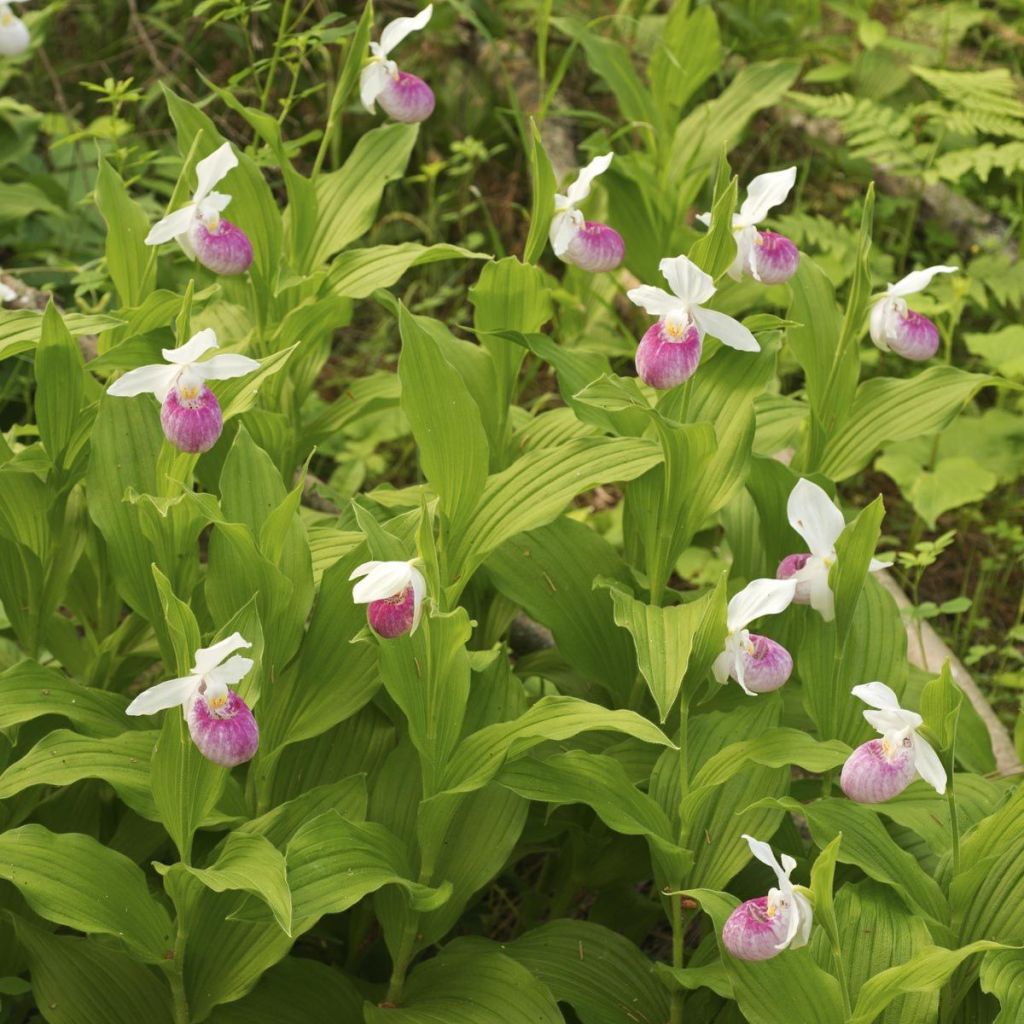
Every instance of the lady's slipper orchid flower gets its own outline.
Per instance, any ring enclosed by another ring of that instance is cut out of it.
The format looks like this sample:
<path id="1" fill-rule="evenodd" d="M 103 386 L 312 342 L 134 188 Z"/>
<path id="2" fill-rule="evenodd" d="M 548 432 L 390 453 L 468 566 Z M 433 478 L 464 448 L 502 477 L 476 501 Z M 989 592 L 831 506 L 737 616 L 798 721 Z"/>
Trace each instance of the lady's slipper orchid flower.
<path id="1" fill-rule="evenodd" d="M 350 581 L 362 577 L 353 589 L 353 601 L 358 604 L 368 604 L 368 621 L 373 630 L 381 637 L 391 638 L 414 633 L 419 623 L 426 590 L 426 582 L 421 572 L 409 561 L 370 561 L 357 566 L 350 575 Z"/>
<path id="2" fill-rule="evenodd" d="M 185 344 L 175 349 L 163 349 L 162 354 L 167 363 L 146 365 L 127 372 L 107 389 L 109 394 L 118 397 L 132 397 L 146 393 L 152 393 L 161 404 L 161 423 L 167 440 L 184 452 L 199 453 L 209 450 L 219 438 L 222 428 L 222 412 L 217 398 L 206 385 L 206 380 L 222 380 L 243 376 L 259 369 L 260 363 L 241 354 L 220 354 L 202 362 L 196 361 L 209 350 L 217 348 L 216 333 L 208 328 L 196 334 Z"/>
<path id="3" fill-rule="evenodd" d="M 132 716 L 147 715 L 178 706 L 183 707 L 190 734 L 199 751 L 210 761 L 229 768 L 250 760 L 258 748 L 259 730 L 254 717 L 246 702 L 227 688 L 239 682 L 253 668 L 253 660 L 233 653 L 252 645 L 237 632 L 212 646 L 196 650 L 191 675 L 162 682 L 146 690 L 134 699 L 125 711 Z"/>
<path id="4" fill-rule="evenodd" d="M 787 514 L 790 525 L 808 544 L 810 552 L 789 555 L 781 561 L 776 571 L 779 579 L 795 579 L 797 584 L 794 602 L 808 604 L 820 613 L 825 621 L 832 621 L 835 616 L 834 595 L 829 585 L 829 573 L 836 560 L 835 545 L 846 525 L 842 514 L 823 489 L 809 480 L 800 479 L 792 491 L 787 502 Z M 869 571 L 874 572 L 889 567 L 892 563 L 871 559 Z"/>
<path id="5" fill-rule="evenodd" d="M 770 959 L 786 948 L 797 948 L 807 944 L 813 923 L 813 911 L 809 900 L 795 889 L 789 877 L 797 862 L 787 854 L 782 854 L 780 866 L 768 844 L 743 834 L 754 857 L 774 870 L 779 884 L 765 896 L 745 901 L 733 911 L 723 926 L 722 939 L 724 947 L 738 959 L 753 961 Z"/>
<path id="6" fill-rule="evenodd" d="M 667 389 L 682 383 L 694 373 L 700 361 L 703 338 L 706 332 L 732 348 L 744 351 L 759 351 L 760 347 L 752 333 L 739 322 L 723 313 L 702 307 L 716 292 L 713 279 L 685 256 L 660 260 L 659 268 L 672 290 L 672 294 L 660 288 L 644 285 L 630 290 L 627 294 L 631 301 L 659 319 L 649 328 L 640 341 L 636 355 L 637 372 L 643 381 L 654 388 Z"/>
<path id="7" fill-rule="evenodd" d="M 736 256 L 727 273 L 737 281 L 746 273 L 758 281 L 767 284 L 783 283 L 795 274 L 799 264 L 799 251 L 792 241 L 784 236 L 773 232 L 758 232 L 756 225 L 764 219 L 770 210 L 784 202 L 796 182 L 796 166 L 756 176 L 749 184 L 746 198 L 737 213 L 733 215 L 733 235 L 737 248 Z M 710 227 L 711 213 L 699 215 L 698 220 Z"/>
<path id="8" fill-rule="evenodd" d="M 949 266 L 935 266 L 910 273 L 895 284 L 889 284 L 885 295 L 875 303 L 870 314 L 869 333 L 875 345 L 884 352 L 891 351 L 910 360 L 918 361 L 930 359 L 938 349 L 940 335 L 935 325 L 929 318 L 908 309 L 905 297 L 925 289 L 937 273 L 953 273 L 960 268 Z"/>
<path id="9" fill-rule="evenodd" d="M 0 303 L 6 303 L 13 302 L 17 297 L 17 292 L 1 281 L 0 282 Z"/>
<path id="10" fill-rule="evenodd" d="M 589 196 L 593 181 L 607 170 L 613 158 L 614 153 L 607 153 L 594 159 L 581 170 L 576 180 L 567 190 L 566 194 L 555 194 L 555 212 L 550 225 L 549 238 L 555 255 L 564 262 L 590 272 L 600 272 L 615 269 L 622 261 L 625 249 L 621 235 L 611 227 L 598 222 L 586 221 L 577 207 Z"/>
<path id="11" fill-rule="evenodd" d="M 727 609 L 727 635 L 723 652 L 716 659 L 712 667 L 713 674 L 718 683 L 725 684 L 730 677 L 735 679 L 745 693 L 751 696 L 776 690 L 788 680 L 793 666 L 792 658 L 788 651 L 774 640 L 748 631 L 745 626 L 764 615 L 777 614 L 785 610 L 793 600 L 797 585 L 795 580 L 759 579 L 753 581 L 730 600 Z"/>
<path id="12" fill-rule="evenodd" d="M 229 143 L 225 144 L 196 165 L 197 187 L 190 203 L 165 217 L 154 225 L 145 239 L 146 245 L 158 245 L 174 239 L 190 259 L 195 260 L 215 273 L 226 275 L 244 273 L 254 260 L 252 246 L 244 231 L 219 215 L 231 201 L 231 196 L 212 190 L 239 163 Z"/>
<path id="13" fill-rule="evenodd" d="M 422 30 L 432 17 L 432 4 L 428 4 L 417 16 L 399 18 L 389 23 L 381 33 L 380 42 L 370 42 L 371 60 L 362 70 L 360 82 L 361 99 L 368 112 L 375 113 L 375 102 L 394 120 L 405 123 L 418 123 L 429 117 L 436 105 L 433 90 L 421 78 L 400 70 L 394 60 L 387 59 L 390 52 L 412 32 Z"/>
<path id="14" fill-rule="evenodd" d="M 31 40 L 29 30 L 22 20 L 15 15 L 10 4 L 15 3 L 24 3 L 28 0 L 6 0 L 0 3 L 0 56 L 16 56 L 26 51 L 29 47 Z"/>
<path id="15" fill-rule="evenodd" d="M 845 795 L 860 803 L 878 803 L 897 796 L 919 775 L 941 795 L 945 792 L 947 781 L 946 773 L 936 752 L 916 731 L 924 723 L 920 714 L 902 709 L 893 690 L 885 684 L 876 681 L 854 687 L 851 692 L 874 709 L 863 713 L 866 720 L 881 734 L 882 738 L 868 741 L 854 750 L 843 766 L 840 783 Z"/>

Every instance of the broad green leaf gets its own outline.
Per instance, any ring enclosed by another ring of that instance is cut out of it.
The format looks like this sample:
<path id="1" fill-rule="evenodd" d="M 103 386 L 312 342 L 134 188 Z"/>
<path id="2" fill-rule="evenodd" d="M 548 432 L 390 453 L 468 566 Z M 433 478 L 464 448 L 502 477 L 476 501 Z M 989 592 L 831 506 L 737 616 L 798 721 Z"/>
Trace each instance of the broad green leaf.
<path id="1" fill-rule="evenodd" d="M 956 950 L 952 950 L 937 946 L 925 946 L 905 963 L 890 968 L 866 981 L 860 990 L 849 1024 L 871 1024 L 894 999 L 908 993 L 937 991 L 963 961 L 976 953 L 1004 949 L 1001 943 L 981 940 Z"/>
<path id="2" fill-rule="evenodd" d="M 861 511 L 852 523 L 847 524 L 836 544 L 837 560 L 830 573 L 829 582 L 835 596 L 835 619 L 838 644 L 841 648 L 847 641 L 853 624 L 858 603 L 865 588 L 869 565 L 875 553 L 885 511 L 881 495 Z"/>
<path id="3" fill-rule="evenodd" d="M 981 990 L 995 995 L 1000 1000 L 1001 1012 L 992 1024 L 1013 1024 L 1024 1016 L 1024 952 L 1017 950 L 987 951 L 982 960 L 980 975 Z"/>
<path id="4" fill-rule="evenodd" d="M 156 285 L 156 262 L 151 258 L 152 250 L 143 242 L 150 228 L 147 216 L 139 204 L 132 199 L 122 179 L 106 159 L 100 159 L 95 194 L 96 203 L 107 225 L 106 248 L 107 267 L 123 308 L 139 306 L 149 295 Z"/>
<path id="5" fill-rule="evenodd" d="M 42 329 L 43 313 L 33 310 L 0 310 L 0 361 L 32 349 L 39 341 Z M 65 313 L 62 318 L 67 329 L 74 337 L 96 333 L 121 326 L 124 321 L 120 318 L 104 314 L 89 314 Z"/>
<path id="6" fill-rule="evenodd" d="M 633 943 L 608 928 L 587 921 L 556 920 L 532 929 L 502 948 L 505 954 L 527 968 L 533 976 L 546 985 L 557 1001 L 571 1004 L 582 1024 L 663 1024 L 669 1013 L 667 992 L 655 974 L 654 965 Z"/>
<path id="7" fill-rule="evenodd" d="M 418 133 L 418 125 L 389 124 L 374 128 L 362 134 L 342 168 L 317 178 L 316 191 L 319 215 L 309 248 L 311 265 L 321 264 L 366 232 L 373 223 L 385 186 L 403 174 Z"/>
<path id="8" fill-rule="evenodd" d="M 66 719 L 88 736 L 117 736 L 133 724 L 123 713 L 128 701 L 120 695 L 84 686 L 57 671 L 26 660 L 0 673 L 0 729 L 4 729 L 51 714 Z"/>
<path id="9" fill-rule="evenodd" d="M 218 1007 L 208 1019 L 209 1024 L 280 1024 L 291 1019 L 301 1020 L 305 1024 L 338 1024 L 342 1021 L 362 1021 L 363 996 L 353 981 L 341 971 L 315 960 L 289 956 L 271 968 L 248 995 L 236 1002 Z"/>
<path id="10" fill-rule="evenodd" d="M 737 249 L 732 230 L 733 215 L 738 203 L 738 183 L 736 177 L 728 179 L 729 166 L 723 162 L 722 173 L 726 176 L 725 181 L 717 182 L 711 212 L 712 221 L 709 230 L 692 247 L 688 256 L 699 267 L 714 278 L 719 278 L 733 264 Z"/>
<path id="11" fill-rule="evenodd" d="M 475 510 L 458 535 L 453 538 L 449 558 L 450 571 L 467 578 L 494 549 L 517 534 L 537 528 L 555 519 L 574 496 L 602 483 L 633 479 L 661 460 L 661 453 L 651 442 L 630 438 L 574 440 L 558 448 L 531 451 L 518 459 L 507 469 L 488 478 Z"/>
<path id="12" fill-rule="evenodd" d="M 121 939 L 136 956 L 148 963 L 161 963 L 167 950 L 172 948 L 171 923 L 165 910 L 150 894 L 143 871 L 125 856 L 103 846 L 92 837 L 75 833 L 55 834 L 35 823 L 0 834 L 0 878 L 13 883 L 36 913 L 49 920 L 87 933 L 108 934 Z"/>
<path id="13" fill-rule="evenodd" d="M 35 357 L 35 373 L 37 386 L 35 394 L 35 410 L 41 439 L 54 464 L 59 466 L 67 461 L 65 453 L 74 436 L 84 398 L 84 364 L 80 350 L 51 300 L 44 314 L 40 338 Z"/>
<path id="14" fill-rule="evenodd" d="M 412 427 L 418 446 L 423 472 L 440 498 L 442 508 L 452 523 L 465 523 L 478 501 L 487 477 L 489 450 L 479 408 L 457 368 L 449 362 L 420 318 L 410 314 L 402 307 L 398 316 L 403 349 L 399 363 L 399 376 L 402 382 L 402 407 Z"/>
<path id="15" fill-rule="evenodd" d="M 156 821 L 159 817 L 151 794 L 149 762 L 158 734 L 155 730 L 127 732 L 116 736 L 88 737 L 66 729 L 56 729 L 45 735 L 31 750 L 0 774 L 0 799 L 6 799 L 34 785 L 69 786 L 83 779 L 102 779 L 110 784 L 126 804 L 143 817 Z"/>
<path id="16" fill-rule="evenodd" d="M 451 244 L 424 245 L 417 243 L 404 243 L 395 245 L 381 245 L 368 248 L 351 250 L 339 256 L 332 262 L 326 285 L 334 294 L 352 298 L 365 298 L 379 288 L 387 288 L 393 285 L 412 267 L 448 260 L 462 259 L 489 260 L 489 254 L 476 252 Z"/>
<path id="17" fill-rule="evenodd" d="M 124 953 L 92 939 L 52 934 L 19 919 L 16 923 L 18 939 L 27 956 L 35 999 L 50 1024 L 138 1024 L 141 1020 L 154 1024 L 173 1024 L 171 992 L 166 982 L 155 969 L 142 964 Z"/>
<path id="18" fill-rule="evenodd" d="M 801 326 L 788 328 L 786 335 L 787 345 L 803 370 L 810 407 L 820 422 L 828 422 L 832 416 L 839 414 L 840 410 L 826 410 L 823 405 L 830 374 L 835 363 L 842 325 L 832 283 L 816 262 L 803 253 L 797 272 L 789 281 L 792 297 L 786 316 Z"/>
<path id="19" fill-rule="evenodd" d="M 554 211 L 554 197 L 556 190 L 555 174 L 543 145 L 541 134 L 532 118 L 530 124 L 530 159 L 532 200 L 528 236 L 524 247 L 523 262 L 530 264 L 537 264 L 548 242 L 549 227 Z M 501 326 L 514 326 L 510 324 Z"/>
<path id="20" fill-rule="evenodd" d="M 983 387 L 999 384 L 1001 379 L 982 374 L 973 374 L 948 366 L 933 366 L 907 379 L 873 378 L 862 383 L 858 388 L 847 418 L 829 438 L 818 469 L 835 481 L 839 481 L 854 475 L 867 465 L 878 450 L 886 444 L 932 434 L 946 426 L 959 412 L 966 402 Z"/>
<path id="21" fill-rule="evenodd" d="M 386 885 L 398 885 L 404 889 L 414 907 L 425 911 L 439 906 L 449 897 L 450 885 L 433 888 L 414 881 L 408 851 L 400 839 L 382 825 L 372 822 L 357 823 L 348 821 L 336 812 L 329 812 L 308 822 L 296 832 L 287 847 L 288 883 L 292 896 L 293 919 L 298 927 L 307 928 L 323 915 L 346 910 L 367 895 Z"/>
<path id="22" fill-rule="evenodd" d="M 812 1021 L 816 1024 L 843 1024 L 845 1017 L 839 985 L 836 979 L 816 965 L 807 947 L 786 950 L 771 959 L 758 962 L 743 961 L 732 956 L 722 946 L 720 937 L 725 921 L 738 902 L 733 896 L 707 889 L 686 890 L 682 895 L 695 899 L 711 918 L 725 968 L 732 980 L 733 995 L 745 1020 L 752 1024 L 792 1024 L 796 1021 Z"/>
<path id="23" fill-rule="evenodd" d="M 837 918 L 833 895 L 835 870 L 838 852 L 842 839 L 841 832 L 818 854 L 811 869 L 810 886 L 813 904 L 814 922 L 821 926 L 828 939 L 834 960 L 836 950 L 841 949 L 840 940 L 840 930 Z M 836 968 L 834 961 L 831 967 Z"/>
<path id="24" fill-rule="evenodd" d="M 647 74 L 653 94 L 661 104 L 668 104 L 676 117 L 697 89 L 719 69 L 721 62 L 721 47 L 719 31 L 714 9 L 702 6 L 692 11 L 689 4 L 676 4 L 671 7 L 663 28 L 656 41 L 656 48 L 648 65 Z"/>
<path id="25" fill-rule="evenodd" d="M 215 861 L 208 868 L 182 867 L 214 892 L 239 891 L 251 893 L 266 903 L 282 930 L 291 935 L 292 900 L 286 875 L 286 866 L 284 856 L 263 835 L 234 832 L 229 834 Z"/>
<path id="26" fill-rule="evenodd" d="M 499 1021 L 503 1024 L 564 1024 L 564 1019 L 549 989 L 523 966 L 494 946 L 481 940 L 461 939 L 448 945 L 439 955 L 415 968 L 405 986 L 400 1007 L 382 1008 L 366 1003 L 363 1017 L 368 1024 L 480 1024 Z"/>
<path id="27" fill-rule="evenodd" d="M 919 710 L 938 748 L 942 751 L 952 750 L 956 736 L 957 723 L 964 698 L 964 694 L 953 680 L 950 664 L 948 660 L 943 663 L 940 675 L 925 685 L 919 703 Z"/>

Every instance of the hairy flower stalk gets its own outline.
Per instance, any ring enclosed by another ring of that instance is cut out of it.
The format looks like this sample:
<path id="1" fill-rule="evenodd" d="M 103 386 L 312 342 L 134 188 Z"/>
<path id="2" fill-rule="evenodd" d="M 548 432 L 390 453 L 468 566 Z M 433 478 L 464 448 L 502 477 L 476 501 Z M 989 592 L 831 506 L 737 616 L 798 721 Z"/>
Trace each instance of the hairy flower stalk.
<path id="1" fill-rule="evenodd" d="M 671 293 L 656 287 L 644 285 L 630 290 L 627 295 L 631 301 L 659 319 L 645 333 L 639 344 L 636 355 L 637 372 L 643 381 L 654 388 L 665 389 L 676 386 L 692 376 L 700 361 L 703 338 L 706 332 L 730 347 L 743 351 L 759 351 L 760 347 L 752 333 L 740 323 L 726 314 L 702 307 L 716 292 L 713 279 L 685 256 L 660 260 L 659 268 L 671 288 Z"/>
<path id="2" fill-rule="evenodd" d="M 909 309 L 904 297 L 924 290 L 936 274 L 956 272 L 957 267 L 939 265 L 910 273 L 895 284 L 889 284 L 885 295 L 875 303 L 870 314 L 869 331 L 873 342 L 882 351 L 895 353 L 909 360 L 920 361 L 929 359 L 936 353 L 939 343 L 938 329 L 930 319 Z"/>
<path id="3" fill-rule="evenodd" d="M 237 632 L 210 647 L 197 649 L 191 675 L 162 682 L 146 690 L 133 700 L 125 712 L 131 716 L 147 715 L 178 706 L 183 708 L 190 734 L 197 748 L 210 761 L 229 768 L 250 760 L 258 749 L 259 731 L 254 716 L 244 700 L 227 688 L 240 682 L 254 665 L 253 660 L 233 653 L 238 650 L 250 648 L 251 644 Z"/>
<path id="4" fill-rule="evenodd" d="M 415 566 L 412 560 L 407 562 L 397 561 L 370 561 L 357 566 L 350 575 L 350 580 L 360 579 L 353 589 L 353 601 L 358 604 L 367 604 L 368 624 L 381 637 L 390 639 L 415 632 L 420 620 L 426 589 L 426 582 L 422 574 Z"/>
<path id="5" fill-rule="evenodd" d="M 795 274 L 799 265 L 800 253 L 793 242 L 781 234 L 767 231 L 759 232 L 757 226 L 767 215 L 770 210 L 784 202 L 795 184 L 796 166 L 780 171 L 759 175 L 750 182 L 745 200 L 732 220 L 733 237 L 738 250 L 728 272 L 733 279 L 740 280 L 746 274 L 765 284 L 783 283 Z M 705 212 L 696 219 L 710 228 L 713 215 Z"/>
<path id="6" fill-rule="evenodd" d="M 794 579 L 797 583 L 794 602 L 808 604 L 820 613 L 825 621 L 832 621 L 835 616 L 835 599 L 829 583 L 830 570 L 837 560 L 836 543 L 846 526 L 842 513 L 821 487 L 806 479 L 801 479 L 794 487 L 788 499 L 787 512 L 790 525 L 806 542 L 811 551 L 788 555 L 779 563 L 776 576 L 781 579 Z M 868 571 L 875 572 L 889 567 L 892 563 L 871 559 Z"/>
<path id="7" fill-rule="evenodd" d="M 864 711 L 864 717 L 881 735 L 881 739 L 870 740 L 857 748 L 844 763 L 839 784 L 846 795 L 859 803 L 879 803 L 898 795 L 917 777 L 921 777 L 941 795 L 945 793 L 947 781 L 946 773 L 936 752 L 917 731 L 924 722 L 919 714 L 901 708 L 897 696 L 891 688 L 879 681 L 855 686 L 850 692 L 875 710 Z"/>
<path id="8" fill-rule="evenodd" d="M 22 54 L 29 48 L 31 41 L 30 32 L 22 20 L 14 14 L 11 4 L 28 2 L 26 0 L 7 0 L 0 4 L 0 56 L 16 56 Z"/>
<path id="9" fill-rule="evenodd" d="M 360 85 L 361 102 L 370 113 L 374 113 L 376 103 L 395 121 L 406 123 L 418 123 L 429 117 L 434 110 L 435 100 L 433 91 L 421 78 L 406 72 L 400 71 L 395 61 L 389 59 L 390 52 L 412 32 L 422 30 L 430 21 L 432 14 L 432 3 L 415 16 L 395 19 L 382 30 L 379 42 L 370 42 L 371 59 L 361 72 Z"/>
<path id="10" fill-rule="evenodd" d="M 161 350 L 166 363 L 148 365 L 129 371 L 108 388 L 108 394 L 117 397 L 132 397 L 147 393 L 153 394 L 161 404 L 161 424 L 166 438 L 181 451 L 200 454 L 210 449 L 219 438 L 222 430 L 222 414 L 218 399 L 204 382 L 240 377 L 259 369 L 258 361 L 239 354 L 220 354 L 201 362 L 196 361 L 209 350 L 217 348 L 216 334 L 211 328 L 199 332 L 179 348 Z"/>
<path id="11" fill-rule="evenodd" d="M 246 235 L 237 225 L 219 216 L 231 201 L 231 196 L 212 190 L 239 163 L 229 143 L 225 144 L 196 165 L 197 187 L 190 203 L 165 217 L 154 225 L 145 239 L 146 245 L 159 245 L 174 239 L 190 259 L 195 260 L 215 273 L 225 275 L 240 274 L 249 269 L 253 259 L 252 245 Z"/>
<path id="12" fill-rule="evenodd" d="M 768 637 L 750 633 L 745 626 L 762 616 L 782 613 L 794 599 L 797 584 L 795 580 L 757 579 L 753 581 L 730 600 L 727 610 L 727 635 L 722 653 L 718 655 L 711 669 L 718 684 L 726 684 L 730 678 L 735 679 L 743 691 L 750 696 L 773 691 L 785 684 L 791 674 L 793 665 L 792 657 L 784 647 Z"/>
<path id="13" fill-rule="evenodd" d="M 554 198 L 555 208 L 549 231 L 549 239 L 555 254 L 562 261 L 590 272 L 609 271 L 619 266 L 624 256 L 625 248 L 623 239 L 615 229 L 599 222 L 587 221 L 577 207 L 588 197 L 594 180 L 608 169 L 615 154 L 607 153 L 594 159 L 581 170 L 577 178 L 568 188 L 566 194 L 556 194 Z"/>
<path id="14" fill-rule="evenodd" d="M 751 961 L 771 959 L 787 948 L 797 948 L 807 944 L 813 923 L 813 911 L 809 900 L 792 885 L 790 876 L 797 862 L 786 853 L 781 856 L 781 866 L 769 845 L 744 834 L 753 856 L 775 872 L 778 884 L 765 896 L 745 901 L 733 911 L 723 926 L 722 937 L 723 945 L 735 958 Z"/>

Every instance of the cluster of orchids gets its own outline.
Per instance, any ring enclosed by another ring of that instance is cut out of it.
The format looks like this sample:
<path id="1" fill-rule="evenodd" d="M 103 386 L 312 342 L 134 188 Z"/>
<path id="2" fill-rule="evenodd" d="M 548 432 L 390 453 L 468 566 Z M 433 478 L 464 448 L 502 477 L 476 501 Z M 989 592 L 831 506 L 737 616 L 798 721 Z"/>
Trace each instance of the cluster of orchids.
<path id="1" fill-rule="evenodd" d="M 11 5 L 24 3 L 28 0 L 4 0 L 0 5 L 0 56 L 10 57 L 22 54 L 29 48 L 31 41 L 29 29 L 21 19 L 15 14 Z"/>

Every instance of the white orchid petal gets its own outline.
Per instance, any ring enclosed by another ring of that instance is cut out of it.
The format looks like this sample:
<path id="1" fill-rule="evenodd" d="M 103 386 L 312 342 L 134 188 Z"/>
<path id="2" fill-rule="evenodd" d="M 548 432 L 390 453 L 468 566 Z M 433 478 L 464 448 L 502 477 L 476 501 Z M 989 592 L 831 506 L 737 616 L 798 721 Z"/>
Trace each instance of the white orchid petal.
<path id="1" fill-rule="evenodd" d="M 902 711 L 897 695 L 889 686 L 879 681 L 874 681 L 852 687 L 851 694 L 875 709 L 888 711 Z"/>
<path id="2" fill-rule="evenodd" d="M 585 223 L 582 213 L 578 210 L 569 209 L 556 213 L 552 220 L 549 235 L 553 251 L 557 257 L 562 258 L 569 248 L 573 240 Z"/>
<path id="3" fill-rule="evenodd" d="M 208 351 L 218 347 L 215 331 L 211 328 L 207 328 L 193 335 L 187 342 L 175 349 L 161 349 L 162 355 L 168 362 L 180 366 L 193 363 Z"/>
<path id="4" fill-rule="evenodd" d="M 785 170 L 758 175 L 748 185 L 746 197 L 740 208 L 737 219 L 745 226 L 759 224 L 771 209 L 785 201 L 795 184 L 797 169 L 795 165 Z"/>
<path id="5" fill-rule="evenodd" d="M 377 567 L 386 563 L 376 560 L 371 560 L 358 565 L 350 574 L 349 581 L 365 576 Z"/>
<path id="6" fill-rule="evenodd" d="M 746 840 L 753 856 L 759 861 L 772 869 L 775 872 L 779 886 L 789 885 L 788 876 L 777 860 L 769 844 L 758 840 L 747 834 L 743 834 L 742 838 Z"/>
<path id="7" fill-rule="evenodd" d="M 647 285 L 642 285 L 628 291 L 627 296 L 630 301 L 642 308 L 651 315 L 661 317 L 676 313 L 687 313 L 687 307 L 679 299 L 660 288 Z"/>
<path id="8" fill-rule="evenodd" d="M 764 615 L 779 614 L 789 606 L 794 598 L 797 584 L 795 579 L 791 578 L 783 580 L 765 578 L 752 581 L 729 601 L 727 611 L 727 625 L 730 632 L 734 632 L 745 627 L 756 619 Z"/>
<path id="9" fill-rule="evenodd" d="M 224 661 L 229 656 L 238 650 L 249 648 L 253 646 L 240 633 L 236 632 L 207 648 L 201 648 L 196 651 L 193 672 L 198 675 L 205 676 Z"/>
<path id="10" fill-rule="evenodd" d="M 415 633 L 420 621 L 427 589 L 425 579 L 420 571 L 414 567 L 410 567 L 411 583 L 413 590 L 414 609 L 413 614 L 413 618 L 410 635 Z"/>
<path id="11" fill-rule="evenodd" d="M 820 613 L 824 621 L 829 622 L 835 619 L 835 598 L 828 581 L 829 577 L 829 569 L 823 564 L 810 570 L 805 566 L 795 577 L 800 582 L 808 582 L 808 599 L 812 608 Z"/>
<path id="12" fill-rule="evenodd" d="M 714 279 L 684 255 L 673 258 L 664 258 L 659 263 L 659 269 L 667 281 L 673 293 L 687 305 L 698 306 L 710 299 L 715 293 Z"/>
<path id="13" fill-rule="evenodd" d="M 939 265 L 912 272 L 894 284 L 889 285 L 887 292 L 889 296 L 901 297 L 919 292 L 928 286 L 934 276 L 940 273 L 952 273 L 958 271 L 959 267 Z"/>
<path id="14" fill-rule="evenodd" d="M 800 479 L 791 491 L 787 504 L 787 515 L 791 527 L 804 538 L 811 553 L 819 557 L 825 557 L 833 554 L 836 542 L 845 527 L 845 521 L 840 511 L 821 487 L 806 479 Z"/>
<path id="15" fill-rule="evenodd" d="M 224 692 L 228 686 L 236 684 L 248 674 L 254 664 L 252 659 L 239 655 L 234 655 L 222 664 L 210 670 L 205 674 L 204 678 L 209 688 Z"/>
<path id="16" fill-rule="evenodd" d="M 888 568 L 893 565 L 893 561 L 883 561 L 872 558 L 869 563 L 868 572 L 877 572 Z"/>
<path id="17" fill-rule="evenodd" d="M 107 389 L 107 393 L 116 397 L 133 397 L 143 394 L 150 393 L 154 395 L 162 402 L 180 371 L 178 367 L 165 364 L 151 364 L 131 370 L 124 374 Z"/>
<path id="18" fill-rule="evenodd" d="M 712 224 L 712 216 L 711 212 L 705 212 L 695 216 L 695 220 L 705 226 L 710 228 Z"/>
<path id="19" fill-rule="evenodd" d="M 941 795 L 945 793 L 947 782 L 946 772 L 938 755 L 929 743 L 919 735 L 914 735 L 913 740 L 914 761 L 916 769 L 921 778 L 935 789 L 937 793 Z"/>
<path id="20" fill-rule="evenodd" d="M 361 580 L 353 587 L 352 598 L 355 603 L 364 604 L 393 597 L 403 591 L 410 585 L 412 568 L 407 562 L 391 561 L 380 562 Z"/>
<path id="21" fill-rule="evenodd" d="M 716 682 L 722 685 L 726 684 L 733 672 L 735 658 L 731 651 L 726 649 L 717 656 L 712 666 L 712 672 Z"/>
<path id="22" fill-rule="evenodd" d="M 923 723 L 921 716 L 914 712 L 901 709 L 899 710 L 865 710 L 862 715 L 868 723 L 882 735 L 893 735 L 906 733 L 908 730 L 913 731 L 920 727 Z"/>
<path id="23" fill-rule="evenodd" d="M 147 689 L 137 696 L 126 708 L 126 715 L 135 716 L 154 714 L 159 711 L 186 704 L 192 697 L 202 681 L 198 676 L 190 676 L 165 681 Z"/>
<path id="24" fill-rule="evenodd" d="M 721 312 L 695 306 L 690 309 L 691 316 L 705 333 L 717 339 L 729 347 L 741 351 L 760 352 L 760 346 L 753 334 L 737 320 Z"/>
<path id="25" fill-rule="evenodd" d="M 152 226 L 144 241 L 145 245 L 159 245 L 170 241 L 187 232 L 196 216 L 197 211 L 195 203 L 191 203 L 186 206 L 166 216 Z"/>
<path id="26" fill-rule="evenodd" d="M 212 357 L 208 360 L 194 364 L 190 367 L 190 371 L 196 376 L 205 380 L 223 380 L 241 377 L 260 369 L 260 363 L 252 358 L 240 354 L 226 353 Z"/>
<path id="27" fill-rule="evenodd" d="M 429 22 L 432 16 L 433 5 L 429 4 L 414 17 L 403 17 L 393 20 L 382 30 L 379 43 L 379 52 L 382 56 L 386 56 L 409 35 L 413 32 L 422 30 Z"/>
<path id="28" fill-rule="evenodd" d="M 376 109 L 375 103 L 377 99 L 387 88 L 391 80 L 391 75 L 385 62 L 377 60 L 363 68 L 360 78 L 360 96 L 362 104 L 368 112 L 375 113 Z"/>
<path id="29" fill-rule="evenodd" d="M 737 249 L 736 254 L 727 271 L 728 275 L 734 280 L 740 281 L 746 272 L 758 279 L 755 270 L 755 244 L 759 234 L 755 227 L 743 227 L 733 232 L 733 236 Z"/>
<path id="30" fill-rule="evenodd" d="M 234 152 L 230 143 L 225 142 L 222 146 L 198 163 L 196 167 L 197 181 L 197 187 L 193 197 L 195 203 L 201 203 L 213 190 L 216 185 L 233 169 L 238 166 L 238 159 Z"/>
<path id="31" fill-rule="evenodd" d="M 789 944 L 789 948 L 800 948 L 808 943 L 813 924 L 813 909 L 808 899 L 800 893 L 793 892 L 793 908 L 797 913 L 799 924 L 796 934 Z"/>
<path id="32" fill-rule="evenodd" d="M 201 217 L 210 217 L 211 215 L 220 214 L 231 203 L 232 197 L 226 194 L 218 192 L 211 192 L 196 204 L 197 211 Z"/>
<path id="33" fill-rule="evenodd" d="M 615 154 L 610 152 L 592 159 L 580 172 L 576 179 L 567 190 L 566 198 L 571 206 L 576 206 L 589 196 L 594 180 L 608 169 Z"/>

